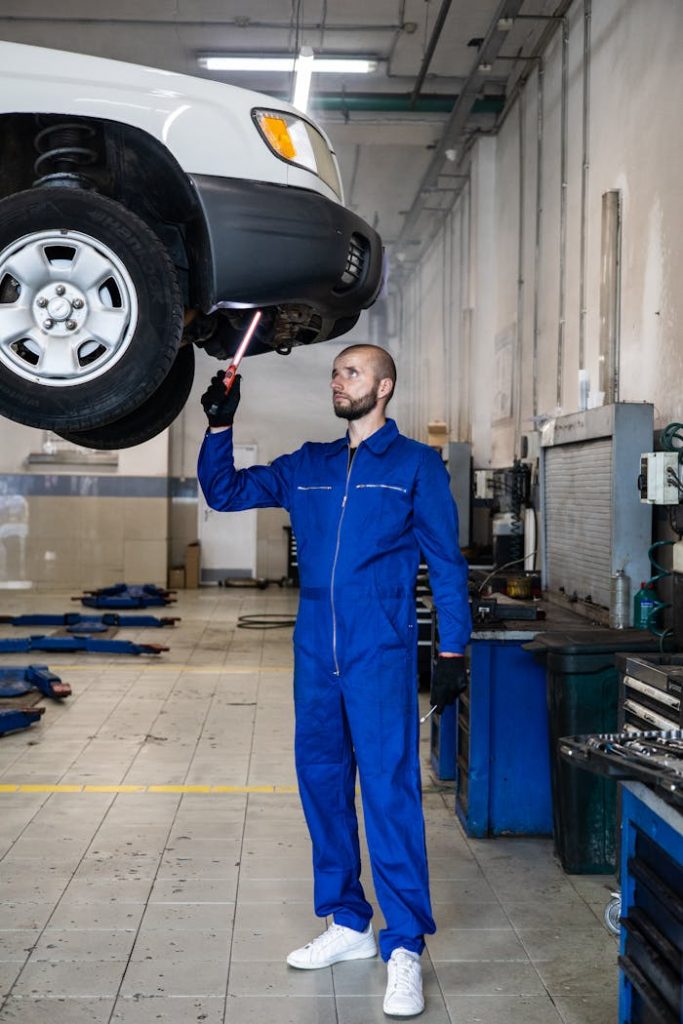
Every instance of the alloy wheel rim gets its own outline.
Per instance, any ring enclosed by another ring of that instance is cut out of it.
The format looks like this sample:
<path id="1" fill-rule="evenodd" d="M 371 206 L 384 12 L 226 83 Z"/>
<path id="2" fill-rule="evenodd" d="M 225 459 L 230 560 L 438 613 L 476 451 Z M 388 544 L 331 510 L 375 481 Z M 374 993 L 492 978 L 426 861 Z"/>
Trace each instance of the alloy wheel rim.
<path id="1" fill-rule="evenodd" d="M 0 363 L 25 380 L 47 386 L 62 387 L 82 384 L 95 380 L 110 370 L 126 352 L 134 334 L 138 318 L 137 293 L 129 272 L 118 256 L 98 239 L 80 232 L 68 230 L 51 230 L 28 234 L 13 242 L 0 253 Z"/>

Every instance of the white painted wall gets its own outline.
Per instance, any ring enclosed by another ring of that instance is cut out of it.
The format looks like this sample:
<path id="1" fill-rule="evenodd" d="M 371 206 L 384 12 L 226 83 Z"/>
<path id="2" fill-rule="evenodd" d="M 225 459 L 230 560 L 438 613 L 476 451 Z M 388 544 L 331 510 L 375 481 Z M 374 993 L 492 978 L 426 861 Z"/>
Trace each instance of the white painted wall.
<path id="1" fill-rule="evenodd" d="M 401 396 L 413 433 L 424 440 L 429 419 L 447 418 L 452 439 L 473 441 L 475 465 L 507 465 L 519 450 L 519 433 L 530 429 L 533 414 L 554 412 L 558 405 L 558 339 L 560 331 L 560 208 L 563 185 L 560 174 L 562 83 L 562 35 L 558 30 L 544 55 L 543 75 L 540 250 L 536 261 L 537 119 L 540 75 L 534 71 L 496 138 L 483 138 L 475 144 L 463 169 L 471 178 L 435 241 L 403 285 L 404 316 L 397 346 L 400 374 L 415 379 L 410 395 Z M 683 319 L 683 248 L 680 244 L 683 202 L 679 171 L 683 163 L 683 141 L 677 113 L 683 101 L 683 6 L 675 0 L 648 1 L 593 0 L 590 55 L 585 361 L 594 390 L 598 381 L 601 197 L 608 189 L 621 189 L 623 201 L 621 299 L 620 400 L 654 402 L 657 427 L 683 417 L 683 348 L 677 335 Z M 565 317 L 559 407 L 567 413 L 578 408 L 580 305 L 584 2 L 577 0 L 568 14 Z M 513 412 L 509 423 L 492 423 L 497 339 L 507 332 L 514 336 L 517 381 L 513 385 Z M 522 126 L 522 209 L 520 218 L 520 118 Z M 522 236 L 522 285 L 518 291 L 520 228 Z M 534 359 L 534 308 L 537 295 L 537 354 Z M 445 366 L 451 379 L 435 386 Z"/>

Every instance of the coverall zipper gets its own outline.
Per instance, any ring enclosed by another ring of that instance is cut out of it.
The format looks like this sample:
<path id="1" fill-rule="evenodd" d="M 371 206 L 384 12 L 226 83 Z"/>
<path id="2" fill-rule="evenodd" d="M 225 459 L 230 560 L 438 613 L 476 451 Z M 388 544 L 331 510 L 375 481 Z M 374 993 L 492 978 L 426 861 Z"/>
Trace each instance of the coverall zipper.
<path id="1" fill-rule="evenodd" d="M 348 496 L 350 476 L 352 471 L 353 463 L 357 460 L 358 454 L 358 449 L 352 463 L 351 456 L 351 450 L 349 445 L 345 492 L 343 498 L 338 526 L 335 553 L 332 567 L 330 589 L 330 594 L 332 618 L 332 644 L 333 650 L 334 672 L 336 676 L 340 676 L 340 671 L 337 656 L 337 644 L 336 613 L 334 599 L 334 583 L 337 564 L 339 556 L 340 547 L 341 531 Z"/>

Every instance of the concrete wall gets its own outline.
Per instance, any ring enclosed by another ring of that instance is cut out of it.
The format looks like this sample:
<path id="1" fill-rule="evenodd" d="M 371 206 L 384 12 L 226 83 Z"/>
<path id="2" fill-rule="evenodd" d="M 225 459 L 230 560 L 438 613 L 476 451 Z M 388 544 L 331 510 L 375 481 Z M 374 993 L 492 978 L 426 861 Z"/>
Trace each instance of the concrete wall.
<path id="1" fill-rule="evenodd" d="M 683 98 L 683 67 L 677 57 L 683 43 L 683 7 L 674 0 L 593 0 L 590 24 L 585 244 L 585 307 L 581 305 L 584 72 L 584 2 L 579 0 L 568 11 L 566 61 L 566 178 L 561 178 L 563 32 L 557 31 L 544 55 L 542 71 L 534 70 L 496 137 L 478 140 L 462 170 L 470 176 L 467 185 L 424 258 L 402 283 L 403 325 L 396 347 L 404 380 L 414 370 L 416 341 L 424 368 L 404 402 L 415 435 L 425 440 L 429 419 L 446 417 L 452 440 L 472 440 L 476 465 L 506 466 L 519 451 L 519 436 L 532 427 L 532 416 L 578 409 L 578 370 L 587 369 L 593 391 L 598 389 L 600 316 L 601 199 L 606 190 L 620 190 L 622 206 L 619 399 L 655 403 L 657 427 L 682 418 L 683 349 L 677 335 L 683 315 L 683 291 L 675 286 L 681 277 L 683 251 L 678 241 L 683 205 L 678 171 L 683 161 L 683 137 L 678 129 L 676 112 Z M 444 342 L 451 349 L 449 385 L 429 387 L 430 376 L 442 373 Z M 543 121 L 540 168 L 537 162 L 539 97 Z M 562 193 L 567 197 L 564 247 L 560 229 Z M 538 176 L 540 172 L 539 248 L 536 252 Z M 440 319 L 441 309 L 449 310 L 446 324 Z M 511 402 L 504 400 L 505 387 L 511 388 Z"/>
<path id="2" fill-rule="evenodd" d="M 168 436 L 166 432 L 142 446 L 119 453 L 117 466 L 98 466 L 82 464 L 30 464 L 29 455 L 44 452 L 44 432 L 2 420 L 0 427 L 0 586 L 21 586 L 92 588 L 120 581 L 166 583 L 168 553 Z"/>

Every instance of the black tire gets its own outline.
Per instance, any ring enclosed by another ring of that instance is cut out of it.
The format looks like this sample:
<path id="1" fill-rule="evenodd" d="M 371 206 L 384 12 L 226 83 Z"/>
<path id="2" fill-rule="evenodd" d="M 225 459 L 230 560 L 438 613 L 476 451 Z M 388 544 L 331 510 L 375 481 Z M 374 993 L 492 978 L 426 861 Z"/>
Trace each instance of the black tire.
<path id="1" fill-rule="evenodd" d="M 0 330 L 0 414 L 27 425 L 58 431 L 87 429 L 120 419 L 129 411 L 140 407 L 168 375 L 181 341 L 183 309 L 175 268 L 167 251 L 153 231 L 143 221 L 120 204 L 98 194 L 79 189 L 47 187 L 18 193 L 0 201 L 0 255 L 20 239 L 50 231 L 63 236 L 65 251 L 69 249 L 69 232 L 78 233 L 91 249 L 107 257 L 107 250 L 118 260 L 129 280 L 130 308 L 137 302 L 137 321 L 131 311 L 125 337 L 111 366 L 96 367 L 93 359 L 74 357 L 80 361 L 69 384 L 40 382 L 40 363 L 31 380 L 31 366 L 19 363 L 27 377 L 16 369 L 17 362 Z M 0 317 L 3 303 L 15 301 L 18 292 L 7 273 L 0 282 Z M 86 301 L 83 307 L 83 332 L 80 323 L 75 338 L 82 333 L 87 340 L 87 318 L 93 305 Z M 38 283 L 30 284 L 32 300 L 37 294 Z M 8 288 L 15 293 L 3 299 L 3 290 Z M 48 276 L 45 288 L 51 288 L 54 277 Z M 29 352 L 30 359 L 40 359 L 34 353 Z M 59 371 L 53 379 L 64 380 Z M 39 301 L 31 305 L 31 316 Z M 46 349 L 52 338 L 46 335 Z M 72 269 L 78 267 L 74 255 Z M 56 325 L 64 332 L 64 322 Z"/>
<path id="2" fill-rule="evenodd" d="M 180 349 L 168 375 L 159 388 L 137 408 L 120 419 L 108 424 L 82 431 L 59 431 L 59 435 L 70 442 L 84 447 L 102 450 L 112 450 L 133 447 L 149 440 L 168 427 L 183 408 L 192 388 L 195 360 L 193 347 L 189 345 Z"/>

